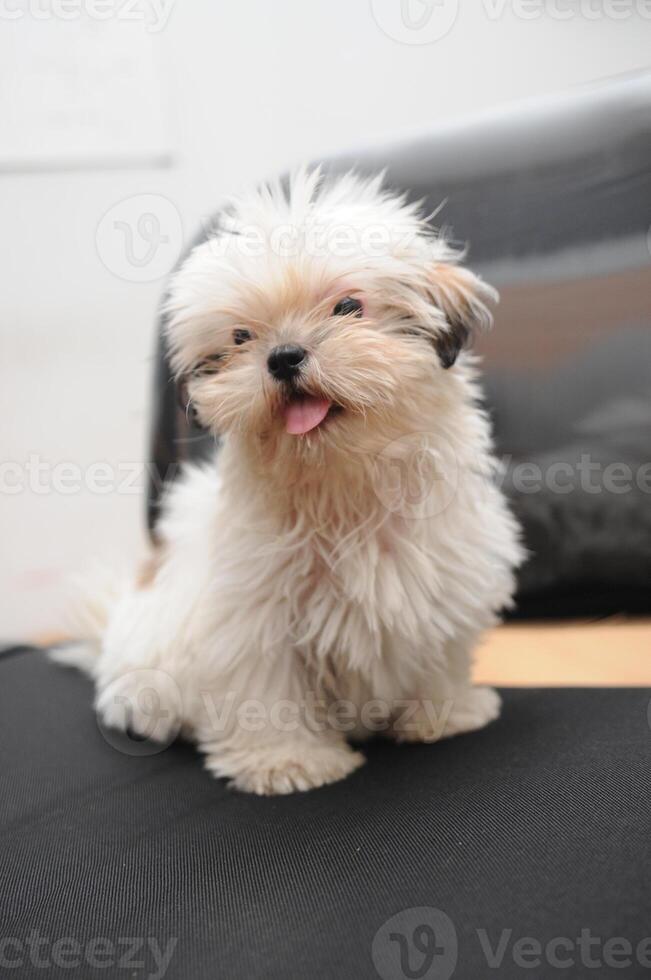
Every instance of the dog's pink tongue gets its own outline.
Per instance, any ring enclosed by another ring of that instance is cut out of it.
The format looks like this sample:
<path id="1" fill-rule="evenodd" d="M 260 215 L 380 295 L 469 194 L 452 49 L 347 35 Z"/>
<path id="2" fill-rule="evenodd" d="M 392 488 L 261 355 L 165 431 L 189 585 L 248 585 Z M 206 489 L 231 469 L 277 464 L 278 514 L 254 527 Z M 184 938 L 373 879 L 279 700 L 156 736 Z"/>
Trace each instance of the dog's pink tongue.
<path id="1" fill-rule="evenodd" d="M 325 418 L 331 406 L 331 402 L 326 399 L 319 399 L 308 395 L 298 400 L 289 403 L 285 411 L 286 431 L 290 434 L 305 434 L 318 426 Z"/>

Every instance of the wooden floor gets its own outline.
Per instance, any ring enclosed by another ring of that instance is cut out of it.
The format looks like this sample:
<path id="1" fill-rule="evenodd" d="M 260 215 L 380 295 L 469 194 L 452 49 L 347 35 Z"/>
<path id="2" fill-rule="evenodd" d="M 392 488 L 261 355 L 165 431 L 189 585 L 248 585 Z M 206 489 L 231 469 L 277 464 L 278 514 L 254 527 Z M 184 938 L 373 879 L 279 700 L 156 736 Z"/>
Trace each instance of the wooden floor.
<path id="1" fill-rule="evenodd" d="M 474 676 L 478 683 L 502 686 L 651 686 L 651 620 L 628 620 L 615 618 L 595 623 L 504 625 L 492 631 L 476 652 Z M 45 646 L 64 639 L 59 636 L 39 637 L 37 643 Z"/>
<path id="2" fill-rule="evenodd" d="M 503 686 L 651 686 L 651 620 L 610 619 L 596 623 L 504 625 L 491 632 L 476 653 L 475 681 Z"/>

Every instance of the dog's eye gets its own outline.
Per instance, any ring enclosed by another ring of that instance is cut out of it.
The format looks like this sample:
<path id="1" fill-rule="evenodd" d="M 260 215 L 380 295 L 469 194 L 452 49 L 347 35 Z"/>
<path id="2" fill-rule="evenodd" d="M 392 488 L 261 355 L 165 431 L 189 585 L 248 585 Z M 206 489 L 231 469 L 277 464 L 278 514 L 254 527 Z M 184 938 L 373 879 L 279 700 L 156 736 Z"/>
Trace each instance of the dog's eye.
<path id="1" fill-rule="evenodd" d="M 333 311 L 333 316 L 352 316 L 361 317 L 363 314 L 363 304 L 359 299 L 352 297 L 345 297 L 336 304 Z"/>
<path id="2" fill-rule="evenodd" d="M 245 343 L 251 339 L 251 335 L 250 331 L 242 328 L 239 328 L 233 331 L 233 341 L 235 345 L 239 346 Z"/>

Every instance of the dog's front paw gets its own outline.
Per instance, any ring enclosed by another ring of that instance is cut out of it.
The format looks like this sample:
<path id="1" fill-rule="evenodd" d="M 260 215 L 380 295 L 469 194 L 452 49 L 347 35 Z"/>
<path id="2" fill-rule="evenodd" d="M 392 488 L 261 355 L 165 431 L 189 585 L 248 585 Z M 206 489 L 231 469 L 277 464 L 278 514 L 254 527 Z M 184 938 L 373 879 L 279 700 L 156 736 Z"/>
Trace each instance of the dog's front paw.
<path id="1" fill-rule="evenodd" d="M 241 791 L 264 795 L 286 794 L 312 789 L 341 780 L 365 763 L 365 757 L 344 744 L 306 744 L 298 742 L 265 747 L 256 746 L 246 750 L 220 752 L 218 748 L 207 753 L 206 768 L 218 777 L 229 777 L 231 786 Z"/>
<path id="2" fill-rule="evenodd" d="M 442 737 L 448 737 L 481 729 L 499 716 L 501 707 L 501 699 L 499 695 L 492 687 L 469 687 L 462 696 L 453 701 L 451 710 L 446 720 L 443 730 Z"/>
<path id="3" fill-rule="evenodd" d="M 418 702 L 414 712 L 407 711 L 393 723 L 392 733 L 398 741 L 415 742 L 431 742 L 480 729 L 499 716 L 501 703 L 501 699 L 494 689 L 486 687 L 469 687 L 455 697 L 439 703 L 428 701 Z"/>
<path id="4" fill-rule="evenodd" d="M 182 698 L 178 686 L 172 677 L 162 670 L 150 668 L 137 668 L 123 673 L 104 684 L 98 684 L 95 705 L 101 730 L 114 729 L 129 733 L 141 741 L 160 743 L 168 745 L 178 736 L 181 727 L 182 709 Z"/>

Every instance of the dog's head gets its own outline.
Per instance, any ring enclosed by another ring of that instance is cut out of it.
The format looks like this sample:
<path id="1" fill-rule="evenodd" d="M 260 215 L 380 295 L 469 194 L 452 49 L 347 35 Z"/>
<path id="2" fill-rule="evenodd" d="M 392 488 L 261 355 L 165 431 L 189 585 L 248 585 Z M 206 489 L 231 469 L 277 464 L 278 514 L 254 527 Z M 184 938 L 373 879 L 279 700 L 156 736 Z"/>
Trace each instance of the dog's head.
<path id="1" fill-rule="evenodd" d="M 491 324 L 487 303 L 497 298 L 493 289 L 457 264 L 459 255 L 427 226 L 416 206 L 381 189 L 381 179 L 364 180 L 351 174 L 326 183 L 318 171 L 301 171 L 292 179 L 287 193 L 279 183 L 228 204 L 219 230 L 192 253 L 174 279 L 170 296 L 168 337 L 174 370 L 201 424 L 217 433 L 237 434 L 273 452 L 328 458 L 331 452 L 346 451 L 415 428 L 430 416 L 456 369 L 458 355 L 468 345 L 476 329 Z"/>

